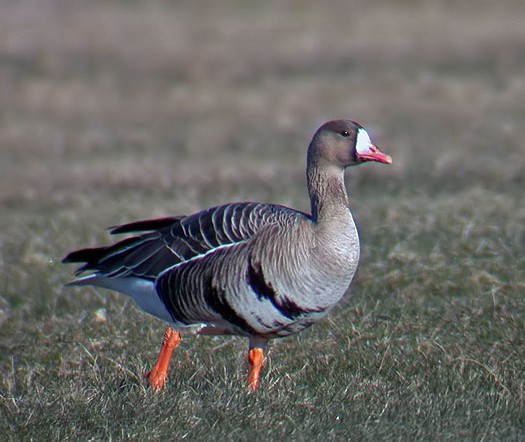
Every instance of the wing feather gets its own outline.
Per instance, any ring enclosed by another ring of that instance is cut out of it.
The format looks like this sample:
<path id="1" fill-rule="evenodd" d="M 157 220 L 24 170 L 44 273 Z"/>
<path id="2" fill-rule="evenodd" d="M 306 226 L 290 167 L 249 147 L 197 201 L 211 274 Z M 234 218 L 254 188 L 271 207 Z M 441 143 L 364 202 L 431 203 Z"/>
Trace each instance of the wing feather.
<path id="1" fill-rule="evenodd" d="M 284 206 L 255 203 L 233 203 L 216 207 L 184 217 L 173 217 L 133 222 L 111 228 L 111 234 L 142 232 L 142 234 L 128 238 L 109 246 L 75 251 L 66 256 L 62 262 L 79 262 L 84 264 L 77 269 L 77 275 L 85 271 L 92 271 L 108 277 L 121 277 L 134 276 L 154 280 L 163 271 L 187 261 L 201 257 L 216 249 L 246 241 L 253 237 L 255 233 L 268 224 L 283 222 L 287 218 L 303 218 L 309 216 Z"/>

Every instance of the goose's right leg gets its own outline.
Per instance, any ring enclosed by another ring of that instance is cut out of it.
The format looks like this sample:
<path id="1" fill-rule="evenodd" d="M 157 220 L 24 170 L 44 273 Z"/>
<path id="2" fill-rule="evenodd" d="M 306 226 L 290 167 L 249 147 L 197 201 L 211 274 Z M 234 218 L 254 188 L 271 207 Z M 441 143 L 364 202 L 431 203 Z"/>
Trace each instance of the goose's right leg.
<path id="1" fill-rule="evenodd" d="M 264 359 L 264 355 L 263 348 L 259 347 L 250 347 L 248 354 L 249 369 L 248 382 L 248 387 L 251 391 L 255 392 L 257 388 L 259 382 L 259 378 L 260 372 Z"/>

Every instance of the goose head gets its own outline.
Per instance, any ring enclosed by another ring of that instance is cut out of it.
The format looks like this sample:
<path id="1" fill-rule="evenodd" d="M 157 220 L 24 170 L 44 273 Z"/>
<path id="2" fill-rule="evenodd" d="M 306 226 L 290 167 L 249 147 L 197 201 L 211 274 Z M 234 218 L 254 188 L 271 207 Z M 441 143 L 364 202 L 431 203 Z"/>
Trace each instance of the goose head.
<path id="1" fill-rule="evenodd" d="M 350 120 L 334 120 L 324 124 L 318 129 L 313 138 L 309 150 L 309 160 L 319 165 L 323 164 L 335 166 L 342 169 L 369 161 L 373 161 L 388 164 L 392 162 L 391 157 L 380 151 L 378 147 L 371 142 L 370 137 L 366 130 L 359 124 Z"/>

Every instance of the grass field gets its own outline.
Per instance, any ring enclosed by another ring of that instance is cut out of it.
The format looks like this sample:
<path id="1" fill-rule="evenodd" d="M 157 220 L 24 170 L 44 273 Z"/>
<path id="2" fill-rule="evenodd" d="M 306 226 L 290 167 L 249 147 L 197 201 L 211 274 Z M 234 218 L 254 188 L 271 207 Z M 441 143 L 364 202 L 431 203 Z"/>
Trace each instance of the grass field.
<path id="1" fill-rule="evenodd" d="M 77 0 L 8 0 L 0 2 L 0 413 L 1 440 L 19 440 L 427 440 L 518 441 L 525 437 L 525 3 L 517 0 L 483 1 L 342 1 L 198 2 Z M 304 176 L 305 150 L 313 131 L 325 120 L 337 117 L 352 118 L 366 126 L 379 146 L 394 158 L 393 166 L 365 165 L 347 173 L 353 212 L 360 225 L 363 252 L 359 272 L 348 295 L 329 318 L 296 337 L 272 342 L 257 395 L 244 391 L 246 342 L 238 338 L 187 337 L 175 353 L 167 388 L 158 395 L 145 388 L 141 375 L 155 360 L 165 324 L 138 311 L 127 298 L 104 290 L 64 288 L 73 269 L 59 263 L 66 252 L 79 247 L 102 244 L 110 240 L 104 227 L 138 219 L 186 213 L 233 200 L 270 201 L 308 210 Z"/>

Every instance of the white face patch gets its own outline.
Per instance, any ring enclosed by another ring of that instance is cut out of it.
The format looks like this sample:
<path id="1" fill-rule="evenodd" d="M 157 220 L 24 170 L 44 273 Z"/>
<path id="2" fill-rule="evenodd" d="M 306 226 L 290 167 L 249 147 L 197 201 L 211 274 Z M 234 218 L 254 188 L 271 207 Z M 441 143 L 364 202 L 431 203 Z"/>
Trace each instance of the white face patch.
<path id="1" fill-rule="evenodd" d="M 369 136 L 366 130 L 362 128 L 360 128 L 357 133 L 356 146 L 356 150 L 358 154 L 365 154 L 370 152 L 370 147 L 372 144 Z"/>

